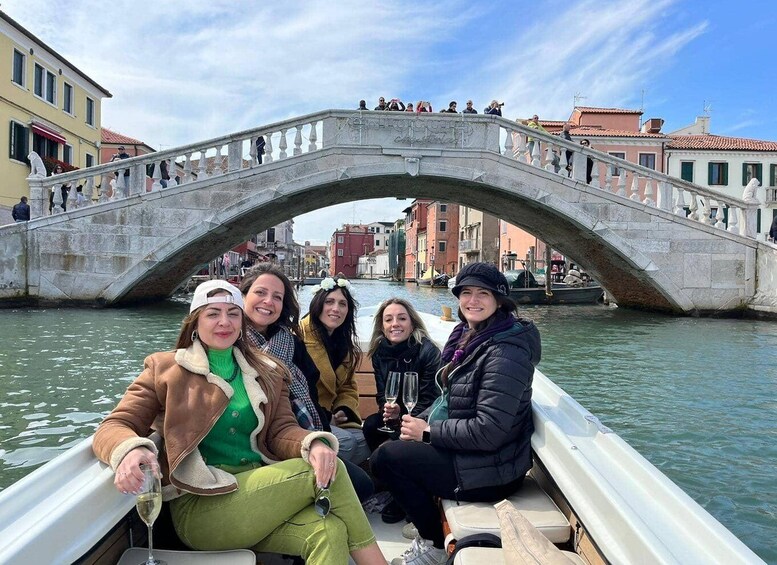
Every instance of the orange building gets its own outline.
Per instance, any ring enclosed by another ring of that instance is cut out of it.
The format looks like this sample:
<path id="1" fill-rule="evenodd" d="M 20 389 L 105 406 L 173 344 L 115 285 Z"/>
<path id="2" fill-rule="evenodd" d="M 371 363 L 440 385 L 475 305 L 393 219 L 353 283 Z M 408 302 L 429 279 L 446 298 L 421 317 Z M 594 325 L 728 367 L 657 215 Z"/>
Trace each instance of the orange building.
<path id="1" fill-rule="evenodd" d="M 457 273 L 458 253 L 459 205 L 436 201 L 429 204 L 427 210 L 427 262 L 426 268 L 433 268 L 439 273 L 443 273 L 453 276 Z"/>

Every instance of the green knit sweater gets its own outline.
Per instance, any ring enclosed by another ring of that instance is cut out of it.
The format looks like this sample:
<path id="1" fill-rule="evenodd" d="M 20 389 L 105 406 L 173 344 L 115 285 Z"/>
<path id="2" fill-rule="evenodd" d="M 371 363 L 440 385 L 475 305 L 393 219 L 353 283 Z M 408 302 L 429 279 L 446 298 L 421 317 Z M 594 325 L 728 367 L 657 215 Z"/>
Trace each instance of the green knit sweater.
<path id="1" fill-rule="evenodd" d="M 258 420 L 250 404 L 243 380 L 241 371 L 232 353 L 232 348 L 222 350 L 208 349 L 210 371 L 226 380 L 232 386 L 234 393 L 227 407 L 208 434 L 198 446 L 202 456 L 209 465 L 219 466 L 238 467 L 261 462 L 260 454 L 250 448 L 250 435 L 258 425 Z"/>

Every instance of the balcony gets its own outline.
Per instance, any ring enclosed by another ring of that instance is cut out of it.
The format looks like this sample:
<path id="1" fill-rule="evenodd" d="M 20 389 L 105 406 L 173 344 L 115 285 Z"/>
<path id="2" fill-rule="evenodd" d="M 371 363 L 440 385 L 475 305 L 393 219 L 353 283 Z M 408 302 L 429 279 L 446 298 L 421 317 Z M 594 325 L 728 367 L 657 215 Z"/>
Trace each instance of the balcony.
<path id="1" fill-rule="evenodd" d="M 459 241 L 459 251 L 469 253 L 479 253 L 481 246 L 479 240 L 475 239 L 467 239 Z"/>

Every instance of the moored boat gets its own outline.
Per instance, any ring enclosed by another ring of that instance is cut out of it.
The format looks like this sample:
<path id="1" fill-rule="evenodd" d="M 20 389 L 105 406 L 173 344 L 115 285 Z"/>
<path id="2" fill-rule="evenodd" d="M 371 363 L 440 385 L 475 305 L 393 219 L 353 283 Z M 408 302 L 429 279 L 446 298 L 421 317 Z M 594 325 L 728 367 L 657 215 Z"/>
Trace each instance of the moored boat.
<path id="1" fill-rule="evenodd" d="M 576 286 L 554 282 L 549 290 L 545 286 L 541 286 L 530 271 L 522 269 L 504 271 L 510 287 L 510 296 L 515 303 L 523 305 L 527 304 L 540 305 L 545 304 L 549 305 L 566 304 L 593 304 L 600 301 L 605 293 L 602 287 L 589 281 Z"/>
<path id="2" fill-rule="evenodd" d="M 537 481 L 567 518 L 568 539 L 562 546 L 574 550 L 590 563 L 763 563 L 755 554 L 651 464 L 541 373 L 535 370 L 533 393 L 533 411 L 536 430 L 532 441 Z M 120 494 L 113 486 L 113 473 L 93 457 L 89 438 L 0 493 L 0 563 L 69 563 L 86 559 L 93 563 L 116 563 L 115 557 L 129 545 L 127 531 L 144 527 L 134 515 L 134 497 Z M 401 524 L 390 526 L 381 523 L 378 516 L 375 530 L 388 558 L 398 555 L 396 547 L 401 547 Z M 436 342 L 444 342 L 454 324 L 425 313 L 422 317 Z M 371 331 L 374 308 L 362 308 L 357 327 L 364 348 Z"/>

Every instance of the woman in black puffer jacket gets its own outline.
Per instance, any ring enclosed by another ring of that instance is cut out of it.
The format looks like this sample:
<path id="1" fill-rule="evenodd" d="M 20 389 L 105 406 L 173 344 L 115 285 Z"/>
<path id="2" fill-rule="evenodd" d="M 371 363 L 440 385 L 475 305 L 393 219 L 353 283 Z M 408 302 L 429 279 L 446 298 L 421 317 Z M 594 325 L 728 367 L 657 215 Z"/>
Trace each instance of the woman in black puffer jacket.
<path id="1" fill-rule="evenodd" d="M 389 372 L 417 372 L 419 387 L 418 403 L 413 409 L 411 415 L 416 416 L 428 409 L 440 393 L 435 381 L 435 376 L 440 366 L 441 356 L 439 349 L 431 340 L 421 318 L 409 302 L 399 298 L 391 298 L 381 304 L 375 314 L 373 330 L 368 355 L 371 359 L 375 376 L 377 396 L 378 412 L 366 418 L 363 425 L 364 435 L 372 452 L 384 441 L 399 438 L 399 426 L 391 435 L 377 430 L 384 425 L 384 416 L 391 421 L 408 412 L 402 401 L 401 393 L 396 405 L 386 407 L 385 388 Z"/>
<path id="2" fill-rule="evenodd" d="M 375 476 L 387 484 L 395 500 L 405 511 L 418 530 L 418 537 L 404 556 L 407 562 L 423 554 L 429 563 L 444 562 L 443 533 L 434 496 L 467 501 L 494 501 L 503 499 L 518 489 L 532 464 L 530 439 L 534 430 L 531 411 L 531 391 L 534 367 L 540 360 L 541 346 L 539 333 L 533 322 L 515 317 L 515 304 L 510 300 L 507 279 L 492 264 L 474 263 L 465 266 L 459 273 L 453 292 L 459 300 L 459 317 L 462 321 L 453 331 L 443 351 L 442 360 L 447 363 L 439 373 L 443 394 L 420 418 L 403 415 L 400 441 L 384 443 L 372 456 L 372 469 Z"/>

